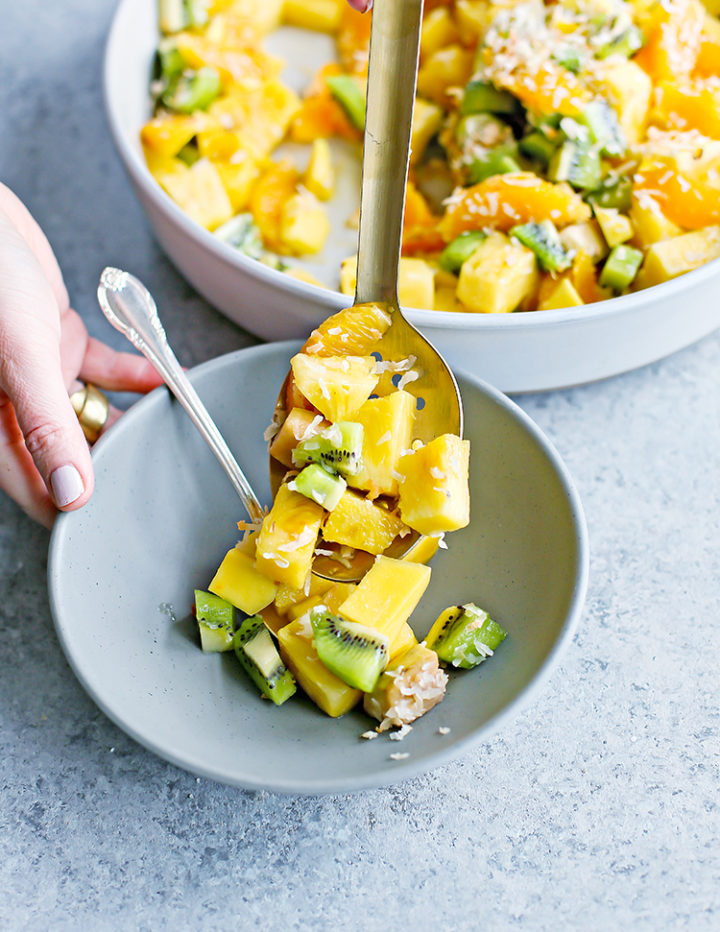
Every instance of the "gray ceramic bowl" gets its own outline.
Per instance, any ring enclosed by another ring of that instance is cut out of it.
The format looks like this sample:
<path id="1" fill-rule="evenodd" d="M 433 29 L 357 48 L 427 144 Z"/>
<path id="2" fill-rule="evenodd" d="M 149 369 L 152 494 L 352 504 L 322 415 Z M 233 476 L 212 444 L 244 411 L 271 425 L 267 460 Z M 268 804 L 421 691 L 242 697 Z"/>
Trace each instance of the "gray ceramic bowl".
<path id="1" fill-rule="evenodd" d="M 449 548 L 434 558 L 431 585 L 411 621 L 420 637 L 447 604 L 475 600 L 510 632 L 494 657 L 475 670 L 453 673 L 445 701 L 415 725 L 401 745 L 383 736 L 369 743 L 358 736 L 374 724 L 359 710 L 332 721 L 300 694 L 280 709 L 262 700 L 231 654 L 203 655 L 189 616 L 194 587 L 206 586 L 225 552 L 237 539 L 236 521 L 246 516 L 227 479 L 178 404 L 163 387 L 138 403 L 93 449 L 97 489 L 85 509 L 59 517 L 51 539 L 49 570 L 51 605 L 60 642 L 77 677 L 102 710 L 127 733 L 162 757 L 194 773 L 247 788 L 306 793 L 338 792 L 395 782 L 446 761 L 486 738 L 538 690 L 572 635 L 585 597 L 588 561 L 586 529 L 580 503 L 564 464 L 538 429 L 516 405 L 477 378 L 459 376 L 472 452 L 470 527 L 449 536 Z M 264 430 L 271 417 L 274 398 L 297 345 L 284 343 L 243 350 L 201 365 L 189 375 L 262 500 L 269 501 Z M 410 755 L 399 762 L 389 757 L 400 750 Z"/>

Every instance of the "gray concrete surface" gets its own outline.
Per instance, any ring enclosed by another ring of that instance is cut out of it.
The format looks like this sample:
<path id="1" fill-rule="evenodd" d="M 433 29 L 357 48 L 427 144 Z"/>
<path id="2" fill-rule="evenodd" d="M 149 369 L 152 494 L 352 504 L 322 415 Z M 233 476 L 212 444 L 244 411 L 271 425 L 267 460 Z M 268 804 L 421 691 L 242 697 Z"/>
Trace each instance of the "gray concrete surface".
<path id="1" fill-rule="evenodd" d="M 85 695 L 62 656 L 51 624 L 45 580 L 48 534 L 28 521 L 10 501 L 0 501 L 0 927 L 7 930 L 304 929 L 717 929 L 720 925 L 718 670 L 720 647 L 720 333 L 654 366 L 599 384 L 520 400 L 552 439 L 572 469 L 586 508 L 592 543 L 591 590 L 578 634 L 541 697 L 498 736 L 457 762 L 400 786 L 347 797 L 297 798 L 248 793 L 207 782 L 167 765 L 117 730 Z M 108 262 L 130 268 L 143 278 L 162 302 L 171 339 L 186 365 L 253 342 L 196 296 L 155 247 L 116 158 L 104 124 L 98 75 L 113 0 L 4 3 L 0 59 L 0 176 L 24 199 L 48 233 L 63 267 L 70 293 L 93 333 L 119 346 L 122 341 L 103 321 L 93 299 L 99 270 Z"/>

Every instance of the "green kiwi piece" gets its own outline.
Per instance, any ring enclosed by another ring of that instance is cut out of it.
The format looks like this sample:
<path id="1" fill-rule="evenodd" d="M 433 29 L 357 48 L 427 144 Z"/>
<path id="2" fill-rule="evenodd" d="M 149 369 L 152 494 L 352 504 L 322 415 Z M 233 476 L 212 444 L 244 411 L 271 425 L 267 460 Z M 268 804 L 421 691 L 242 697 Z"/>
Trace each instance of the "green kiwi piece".
<path id="1" fill-rule="evenodd" d="M 288 484 L 289 488 L 296 491 L 323 506 L 326 510 L 331 511 L 336 507 L 347 487 L 346 481 L 340 476 L 329 472 L 322 466 L 316 463 L 312 463 L 307 466 L 292 480 Z"/>
<path id="2" fill-rule="evenodd" d="M 330 471 L 345 476 L 353 476 L 359 471 L 362 461 L 363 425 L 354 422 L 338 421 L 306 440 L 302 440 L 292 452 L 293 462 L 296 466 L 303 467 L 310 463 L 317 463 Z"/>
<path id="3" fill-rule="evenodd" d="M 233 646 L 233 639 L 237 615 L 237 610 L 232 604 L 212 593 L 202 590 L 194 589 L 195 616 L 198 624 L 202 650 L 206 652 L 221 652 L 231 650 Z"/>
<path id="4" fill-rule="evenodd" d="M 310 619 L 314 635 L 314 641 L 319 659 L 331 672 L 348 685 L 366 692 L 372 692 L 388 662 L 389 650 L 387 637 L 374 629 L 342 618 L 329 612 L 325 605 L 319 604 L 310 611 Z"/>
<path id="5" fill-rule="evenodd" d="M 296 692 L 296 683 L 291 673 L 284 665 L 261 616 L 257 615 L 244 620 L 235 634 L 233 640 L 233 648 L 241 665 L 262 693 L 277 705 L 281 705 Z"/>
<path id="6" fill-rule="evenodd" d="M 440 660 L 453 666 L 468 669 L 476 666 L 493 654 L 498 645 L 506 638 L 507 632 L 489 617 L 487 613 L 473 603 L 457 606 L 452 606 L 442 612 L 431 629 L 425 641 L 427 647 L 436 651 Z"/>

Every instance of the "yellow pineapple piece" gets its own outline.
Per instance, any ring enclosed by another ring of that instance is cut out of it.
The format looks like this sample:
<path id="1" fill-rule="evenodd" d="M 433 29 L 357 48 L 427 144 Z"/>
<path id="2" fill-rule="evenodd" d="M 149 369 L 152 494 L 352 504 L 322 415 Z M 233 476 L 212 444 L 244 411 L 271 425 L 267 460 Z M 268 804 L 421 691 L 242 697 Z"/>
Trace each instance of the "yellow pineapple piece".
<path id="1" fill-rule="evenodd" d="M 611 248 L 632 238 L 634 231 L 631 220 L 615 208 L 602 208 L 595 206 L 594 211 L 595 216 L 606 241 Z"/>
<path id="2" fill-rule="evenodd" d="M 362 465 L 358 473 L 348 478 L 349 485 L 374 493 L 398 497 L 398 482 L 396 476 L 397 465 L 400 457 L 410 447 L 414 417 L 417 402 L 414 396 L 404 391 L 395 391 L 383 397 L 369 399 L 353 416 L 354 421 L 363 425 Z"/>
<path id="3" fill-rule="evenodd" d="M 317 328 L 313 330 L 302 351 L 310 355 L 326 356 L 345 355 L 366 355 L 382 337 L 391 325 L 391 315 L 379 304 L 369 303 L 355 305 L 341 310 L 330 316 Z"/>
<path id="4" fill-rule="evenodd" d="M 400 631 L 403 624 L 407 621 L 427 588 L 431 573 L 430 568 L 424 565 L 387 557 L 380 555 L 349 597 L 339 607 L 339 614 L 348 620 L 373 628 L 386 636 L 392 646 L 399 637 L 398 645 L 406 635 Z"/>
<path id="5" fill-rule="evenodd" d="M 215 162 L 221 181 L 230 201 L 234 212 L 240 212 L 247 207 L 254 184 L 260 176 L 261 171 L 256 161 L 242 149 L 238 149 L 229 159 Z"/>
<path id="6" fill-rule="evenodd" d="M 408 724 L 427 712 L 444 698 L 448 677 L 440 667 L 437 654 L 422 644 L 417 644 L 391 661 L 379 680 L 373 692 L 365 695 L 364 706 L 365 712 L 380 721 L 379 731 Z"/>
<path id="7" fill-rule="evenodd" d="M 170 157 L 175 156 L 200 130 L 207 121 L 207 117 L 196 114 L 178 115 L 155 117 L 143 126 L 140 133 L 143 146 L 155 154 Z"/>
<path id="8" fill-rule="evenodd" d="M 720 227 L 715 226 L 691 232 L 656 243 L 648 248 L 644 261 L 635 282 L 636 288 L 644 288 L 664 282 L 697 268 L 713 259 L 720 257 Z"/>
<path id="9" fill-rule="evenodd" d="M 188 216 L 211 231 L 233 217 L 233 209 L 216 166 L 207 159 L 200 159 L 191 166 L 187 166 L 176 158 L 172 172 L 153 172 L 159 183 Z"/>
<path id="10" fill-rule="evenodd" d="M 442 6 L 428 11 L 424 17 L 421 30 L 420 50 L 421 56 L 425 58 L 439 49 L 457 41 L 459 37 L 457 28 L 448 7 Z"/>
<path id="11" fill-rule="evenodd" d="M 282 615 L 286 614 L 291 607 L 299 602 L 303 601 L 310 597 L 321 594 L 331 588 L 333 584 L 332 581 L 313 575 L 310 578 L 310 584 L 306 591 L 289 586 L 283 585 L 278 586 L 274 601 L 275 608 Z"/>
<path id="12" fill-rule="evenodd" d="M 569 278 L 561 278 L 549 294 L 538 306 L 538 310 L 545 310 L 566 308 L 580 306 L 585 304 Z"/>
<path id="13" fill-rule="evenodd" d="M 276 434 L 270 444 L 269 453 L 281 463 L 289 468 L 294 468 L 292 457 L 292 452 L 301 440 L 307 439 L 329 426 L 329 422 L 313 411 L 301 408 L 292 408 Z"/>
<path id="14" fill-rule="evenodd" d="M 252 557 L 236 548 L 228 551 L 209 586 L 209 591 L 224 599 L 248 615 L 256 614 L 272 602 L 276 592 L 276 586 L 267 576 L 257 570 Z"/>
<path id="15" fill-rule="evenodd" d="M 414 165 L 420 160 L 429 142 L 442 126 L 443 120 L 443 109 L 436 104 L 418 97 L 414 103 L 410 144 L 411 148 L 410 163 Z"/>
<path id="16" fill-rule="evenodd" d="M 283 23 L 301 28 L 328 33 L 335 33 L 340 26 L 344 10 L 344 0 L 314 0 L 310 3 L 305 0 L 284 0 L 282 12 Z"/>
<path id="17" fill-rule="evenodd" d="M 389 659 L 392 660 L 396 657 L 404 653 L 418 643 L 414 631 L 406 621 L 401 626 L 394 638 L 389 644 Z"/>
<path id="18" fill-rule="evenodd" d="M 326 212 L 316 197 L 308 189 L 293 194 L 283 205 L 281 210 L 280 233 L 281 248 L 295 255 L 315 254 L 323 248 L 330 231 L 330 221 Z"/>
<path id="19" fill-rule="evenodd" d="M 538 274 L 536 259 L 532 251 L 495 231 L 488 236 L 462 265 L 457 288 L 457 296 L 467 310 L 482 313 L 506 313 L 514 311 L 522 301 L 534 292 L 537 286 Z"/>
<path id="20" fill-rule="evenodd" d="M 465 309 L 459 301 L 457 297 L 456 286 L 445 286 L 436 287 L 435 291 L 434 310 L 449 312 L 463 312 Z"/>
<path id="21" fill-rule="evenodd" d="M 313 562 L 315 548 L 324 512 L 321 506 L 302 495 L 289 489 L 285 484 L 279 488 L 270 512 L 265 518 L 258 536 L 256 551 L 256 567 L 272 580 L 299 589 L 303 587 Z"/>
<path id="22" fill-rule="evenodd" d="M 313 641 L 313 631 L 308 618 L 300 618 L 281 628 L 278 635 L 280 653 L 283 660 L 309 698 L 331 717 L 337 717 L 343 715 L 355 706 L 363 695 L 360 691 L 346 684 L 327 669 L 319 659 Z"/>
<path id="23" fill-rule="evenodd" d="M 398 298 L 400 306 L 407 307 L 432 309 L 434 304 L 435 282 L 435 270 L 431 264 L 422 259 L 411 257 L 401 257 L 398 270 Z M 341 262 L 340 283 L 340 289 L 342 293 L 350 295 L 355 293 L 357 261 L 355 257 L 349 257 Z"/>
<path id="24" fill-rule="evenodd" d="M 406 524 L 422 534 L 435 534 L 459 529 L 469 524 L 469 489 L 468 484 L 470 443 L 455 435 L 444 434 L 427 444 L 400 458 L 398 470 L 402 477 L 400 481 L 399 506 L 401 515 Z"/>
<path id="25" fill-rule="evenodd" d="M 612 56 L 597 66 L 601 83 L 610 102 L 617 114 L 621 126 L 630 144 L 642 141 L 653 91 L 653 85 L 651 79 L 639 65 L 632 61 L 616 56 Z"/>
<path id="26" fill-rule="evenodd" d="M 339 544 L 362 550 L 374 554 L 379 554 L 385 551 L 400 532 L 407 532 L 407 528 L 396 514 L 348 489 L 343 494 L 335 508 L 329 515 L 323 527 L 322 535 L 325 541 Z"/>
<path id="27" fill-rule="evenodd" d="M 296 93 L 277 79 L 261 81 L 249 81 L 232 88 L 231 92 L 210 104 L 207 112 L 226 129 L 236 132 L 242 141 L 243 146 L 254 158 L 259 160 L 267 156 L 282 140 L 292 119 L 300 108 L 300 100 Z"/>
<path id="28" fill-rule="evenodd" d="M 337 612 L 340 606 L 348 597 L 355 588 L 354 583 L 335 583 L 322 593 L 314 595 L 291 606 L 286 613 L 292 621 L 306 614 L 316 605 L 323 604 L 332 612 Z"/>
<path id="29" fill-rule="evenodd" d="M 450 88 L 464 87 L 470 78 L 473 68 L 474 54 L 472 50 L 464 48 L 458 44 L 451 44 L 435 51 L 424 59 L 418 71 L 417 84 L 417 91 L 421 96 L 442 104 L 448 100 L 447 94 Z"/>
<path id="30" fill-rule="evenodd" d="M 633 194 L 630 216 L 634 230 L 633 243 L 644 249 L 658 242 L 680 235 L 683 231 L 664 215 L 658 203 L 645 190 Z"/>
<path id="31" fill-rule="evenodd" d="M 430 537 L 426 536 L 421 536 L 409 551 L 405 553 L 402 559 L 409 562 L 420 563 L 426 564 L 436 553 L 439 547 L 442 536 L 436 536 Z"/>
<path id="32" fill-rule="evenodd" d="M 378 381 L 375 358 L 368 356 L 332 356 L 322 357 L 299 353 L 292 358 L 291 365 L 297 389 L 331 422 L 346 420 L 366 402 Z"/>
<path id="33" fill-rule="evenodd" d="M 342 294 L 349 295 L 354 295 L 356 287 L 357 275 L 356 276 L 357 266 L 357 261 L 355 255 L 342 260 L 340 270 L 340 276 L 339 287 Z"/>
<path id="34" fill-rule="evenodd" d="M 333 194 L 335 183 L 335 174 L 332 163 L 332 157 L 329 142 L 324 138 L 316 138 L 312 143 L 309 162 L 304 177 L 305 187 L 320 200 L 328 200 Z"/>

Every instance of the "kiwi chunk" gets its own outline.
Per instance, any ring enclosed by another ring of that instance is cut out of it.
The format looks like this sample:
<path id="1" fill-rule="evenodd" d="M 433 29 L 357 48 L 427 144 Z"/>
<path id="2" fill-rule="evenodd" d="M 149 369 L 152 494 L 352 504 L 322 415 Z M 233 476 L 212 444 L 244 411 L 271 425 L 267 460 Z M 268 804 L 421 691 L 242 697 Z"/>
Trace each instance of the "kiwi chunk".
<path id="1" fill-rule="evenodd" d="M 244 619 L 233 639 L 233 648 L 241 665 L 262 693 L 277 705 L 281 705 L 296 692 L 296 684 L 292 675 L 282 661 L 261 616 L 257 615 Z"/>
<path id="2" fill-rule="evenodd" d="M 233 639 L 237 615 L 237 610 L 232 604 L 213 593 L 202 590 L 194 589 L 195 615 L 199 629 L 202 650 L 206 652 L 221 652 L 233 649 Z"/>
<path id="3" fill-rule="evenodd" d="M 340 476 L 329 472 L 322 466 L 316 463 L 312 463 L 307 466 L 288 484 L 291 489 L 298 492 L 316 502 L 330 512 L 335 508 L 347 486 L 346 481 Z"/>
<path id="4" fill-rule="evenodd" d="M 457 606 L 452 606 L 441 613 L 425 640 L 426 646 L 436 652 L 440 660 L 453 666 L 468 669 L 476 666 L 493 654 L 498 645 L 506 638 L 507 632 L 489 617 L 487 613 L 473 603 Z"/>
<path id="5" fill-rule="evenodd" d="M 374 629 L 355 622 L 350 622 L 328 611 L 326 606 L 321 604 L 314 607 L 309 614 L 314 636 L 315 646 L 319 659 L 331 672 L 348 685 L 366 692 L 372 692 L 388 662 L 389 648 L 387 637 Z"/>
<path id="6" fill-rule="evenodd" d="M 355 476 L 361 467 L 362 459 L 363 425 L 358 422 L 338 421 L 311 437 L 300 442 L 292 452 L 293 463 L 297 466 L 302 467 L 310 463 L 317 463 L 330 471 L 345 476 Z"/>

